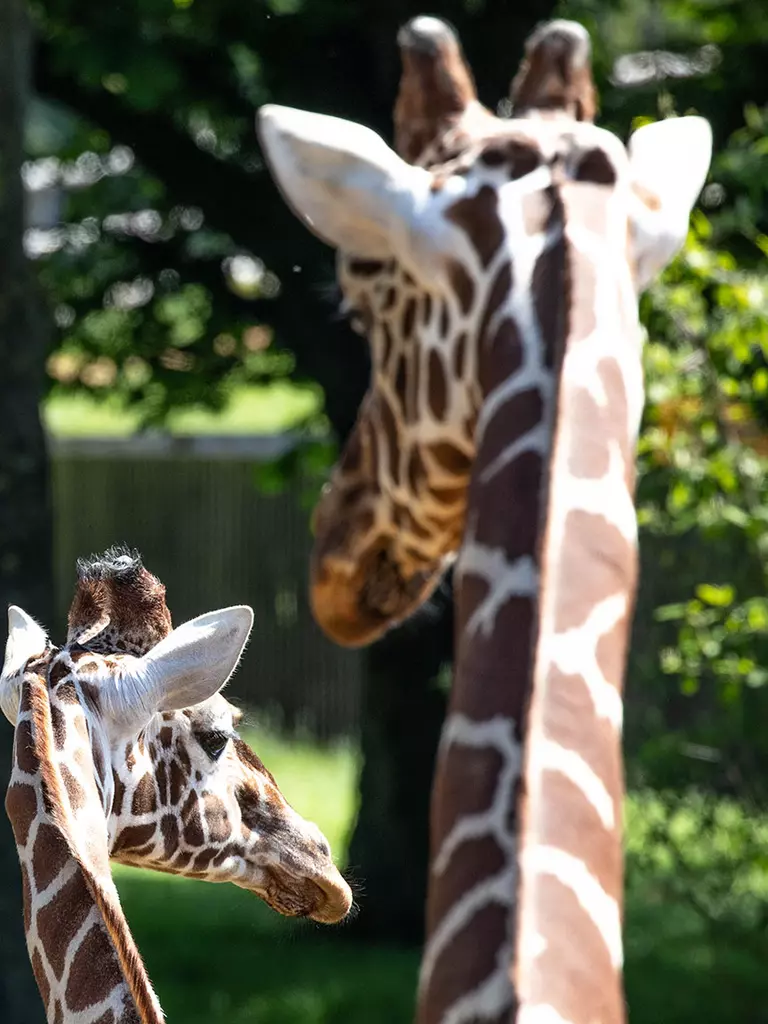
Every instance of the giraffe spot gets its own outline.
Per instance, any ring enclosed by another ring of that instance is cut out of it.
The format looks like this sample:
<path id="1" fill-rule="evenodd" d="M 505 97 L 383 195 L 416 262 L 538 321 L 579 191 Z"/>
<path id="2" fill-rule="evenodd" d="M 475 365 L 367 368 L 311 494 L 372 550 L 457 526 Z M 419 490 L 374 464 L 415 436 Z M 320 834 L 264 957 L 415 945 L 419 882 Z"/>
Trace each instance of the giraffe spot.
<path id="1" fill-rule="evenodd" d="M 177 739 L 176 746 L 176 755 L 180 767 L 186 778 L 190 775 L 192 767 L 188 753 L 181 739 Z"/>
<path id="2" fill-rule="evenodd" d="M 59 751 L 63 749 L 66 741 L 66 724 L 64 716 L 58 707 L 51 705 L 50 709 L 52 728 L 56 747 Z"/>
<path id="3" fill-rule="evenodd" d="M 442 360 L 436 350 L 432 349 L 429 354 L 428 375 L 428 398 L 430 410 L 435 418 L 440 422 L 444 418 L 447 407 L 447 383 L 445 371 Z"/>
<path id="4" fill-rule="evenodd" d="M 175 815 L 169 814 L 165 814 L 161 820 L 160 827 L 164 842 L 164 858 L 167 862 L 171 859 L 178 848 L 179 842 L 179 825 Z"/>
<path id="5" fill-rule="evenodd" d="M 116 952 L 102 924 L 94 924 L 88 931 L 76 951 L 70 969 L 65 994 L 67 1006 L 70 1011 L 80 1012 L 104 1000 L 119 985 L 123 982 L 123 978 Z M 94 970 L 94 964 L 99 964 L 99 970 Z"/>
<path id="6" fill-rule="evenodd" d="M 420 416 L 419 398 L 421 375 L 421 360 L 423 354 L 421 350 L 412 350 L 411 357 L 409 377 L 409 385 L 407 389 L 406 416 L 406 422 L 415 423 L 419 420 Z"/>
<path id="7" fill-rule="evenodd" d="M 57 877 L 67 862 L 72 858 L 66 840 L 60 831 L 52 826 L 44 822 L 39 825 L 33 850 L 33 867 L 36 889 L 39 893 L 48 887 L 53 880 Z"/>
<path id="8" fill-rule="evenodd" d="M 183 833 L 185 842 L 189 845 L 195 847 L 201 847 L 205 841 L 199 807 L 199 803 L 196 793 L 191 793 L 188 798 L 181 813 L 183 825 Z"/>
<path id="9" fill-rule="evenodd" d="M 18 722 L 15 732 L 15 761 L 20 770 L 28 774 L 35 774 L 39 767 L 39 760 L 35 748 L 31 719 L 24 719 Z"/>
<path id="10" fill-rule="evenodd" d="M 507 143 L 507 158 L 509 165 L 509 180 L 517 180 L 536 170 L 540 166 L 542 158 L 540 151 L 533 144 L 513 139 Z"/>
<path id="11" fill-rule="evenodd" d="M 447 301 L 443 300 L 441 304 L 440 314 L 439 333 L 440 338 L 444 339 L 449 335 L 450 327 L 450 313 Z"/>
<path id="12" fill-rule="evenodd" d="M 49 676 L 49 685 L 51 689 L 55 688 L 66 678 L 69 673 L 69 669 L 61 658 L 57 658 L 52 665 Z"/>
<path id="13" fill-rule="evenodd" d="M 163 727 L 160 731 L 158 736 L 160 744 L 166 749 L 171 749 L 173 742 L 173 730 L 169 727 Z"/>
<path id="14" fill-rule="evenodd" d="M 369 278 L 377 275 L 384 270 L 385 264 L 381 261 L 357 259 L 349 259 L 347 262 L 347 269 L 351 275 L 363 278 Z"/>
<path id="15" fill-rule="evenodd" d="M 503 758 L 497 750 L 491 747 L 471 747 L 454 742 L 443 752 L 441 771 L 436 775 L 434 797 L 437 814 L 432 817 L 431 841 L 434 850 L 439 850 L 446 837 L 454 828 L 459 820 L 467 816 L 479 814 L 491 808 L 498 787 L 500 773 L 504 766 Z"/>
<path id="16" fill-rule="evenodd" d="M 510 317 L 505 317 L 498 325 L 492 336 L 484 342 L 479 363 L 478 376 L 481 389 L 484 396 L 488 396 L 496 387 L 508 380 L 521 368 L 523 361 L 523 344 L 516 322 Z"/>
<path id="17" fill-rule="evenodd" d="M 492 835 L 485 834 L 480 837 L 469 838 L 456 847 L 447 865 L 439 876 L 432 874 L 430 880 L 432 892 L 428 900 L 427 911 L 427 932 L 432 935 L 446 914 L 455 904 L 457 893 L 465 892 L 501 871 L 506 861 L 506 855 Z M 439 811 L 451 802 L 451 792 L 441 792 L 436 789 L 433 795 L 433 807 Z M 447 829 L 440 828 L 441 840 L 447 833 Z M 440 785 L 441 780 L 436 776 L 436 785 Z M 433 848 L 439 850 L 439 842 Z"/>
<path id="18" fill-rule="evenodd" d="M 36 947 L 31 955 L 31 965 L 40 993 L 43 1004 L 47 1009 L 50 996 L 50 984 L 44 964 L 39 951 Z"/>
<path id="19" fill-rule="evenodd" d="M 462 332 L 456 340 L 453 355 L 452 365 L 453 375 L 456 380 L 461 380 L 464 376 L 466 367 L 467 345 L 467 334 Z"/>
<path id="20" fill-rule="evenodd" d="M 38 933 L 49 964 L 56 978 L 61 980 L 68 948 L 87 917 L 93 902 L 81 872 L 77 871 L 61 888 L 50 901 L 37 912 Z"/>
<path id="21" fill-rule="evenodd" d="M 554 190 L 548 188 L 529 193 L 522 198 L 522 210 L 524 230 L 528 236 L 532 237 L 543 232 L 550 221 L 555 207 L 556 197 Z"/>
<path id="22" fill-rule="evenodd" d="M 568 325 L 567 312 L 570 308 L 571 284 L 568 270 L 565 240 L 561 239 L 553 243 L 540 254 L 534 267 L 531 284 L 534 306 L 543 344 L 545 366 L 551 367 L 557 364 L 562 357 Z M 558 215 L 562 217 L 562 206 L 558 203 Z"/>
<path id="23" fill-rule="evenodd" d="M 601 780 L 607 785 L 612 796 L 616 825 L 613 829 L 606 828 L 602 818 L 580 788 L 561 772 L 545 771 L 540 776 L 538 793 L 539 797 L 537 819 L 540 823 L 539 839 L 542 843 L 565 851 L 585 864 L 604 890 L 617 901 L 622 894 L 623 863 L 620 827 L 623 790 L 620 760 L 610 755 L 618 754 L 620 739 L 616 731 L 612 729 L 608 744 L 604 749 L 596 736 L 591 738 L 588 762 L 592 768 L 603 766 L 609 774 L 600 774 Z M 592 709 L 581 726 L 582 734 L 595 723 L 596 717 Z"/>
<path id="24" fill-rule="evenodd" d="M 453 476 L 466 476 L 470 469 L 470 458 L 457 447 L 447 442 L 439 442 L 428 446 L 427 450 L 432 458 L 436 461 L 441 470 Z"/>
<path id="25" fill-rule="evenodd" d="M 173 870 L 177 872 L 183 872 L 188 868 L 194 856 L 192 852 L 188 851 L 178 851 L 173 861 Z"/>
<path id="26" fill-rule="evenodd" d="M 80 701 L 74 684 L 71 679 L 67 679 L 56 688 L 56 697 L 59 703 L 70 705 L 79 705 Z M 68 671 L 65 666 L 62 666 L 65 672 Z"/>
<path id="27" fill-rule="evenodd" d="M 145 774 L 139 781 L 134 791 L 131 807 L 131 813 L 135 816 L 154 812 L 157 808 L 157 801 L 154 780 L 150 774 Z"/>
<path id="28" fill-rule="evenodd" d="M 226 840 L 230 834 L 231 827 L 225 805 L 220 799 L 212 794 L 208 793 L 203 797 L 203 812 L 207 825 L 209 838 L 212 843 L 220 843 Z"/>
<path id="29" fill-rule="evenodd" d="M 417 305 L 416 301 L 413 297 L 409 297 L 405 305 L 403 313 L 401 331 L 401 339 L 404 341 L 410 340 L 412 334 L 416 318 Z"/>
<path id="30" fill-rule="evenodd" d="M 86 794 L 83 788 L 65 764 L 60 764 L 60 772 L 71 807 L 75 811 L 81 809 L 86 804 Z"/>
<path id="31" fill-rule="evenodd" d="M 500 145 L 493 145 L 484 150 L 479 157 L 479 162 L 488 167 L 493 168 L 498 167 L 506 163 L 507 159 L 506 153 L 504 147 Z"/>
<path id="32" fill-rule="evenodd" d="M 217 853 L 216 848 L 209 848 L 199 852 L 195 857 L 193 867 L 194 871 L 204 872 L 208 870 Z M 250 839 L 250 831 L 246 830 L 246 839 Z"/>
<path id="33" fill-rule="evenodd" d="M 53 1020 L 52 1024 L 64 1024 L 64 1015 L 61 1003 L 57 1000 L 54 1004 L 54 1011 Z"/>
<path id="34" fill-rule="evenodd" d="M 112 851 L 113 855 L 124 851 L 135 850 L 149 843 L 155 835 L 156 826 L 153 822 L 149 824 L 127 826 L 121 829 L 116 838 Z"/>
<path id="35" fill-rule="evenodd" d="M 171 763 L 170 778 L 170 801 L 173 806 L 177 806 L 181 798 L 187 777 L 180 764 L 176 760 Z"/>
<path id="36" fill-rule="evenodd" d="M 425 466 L 420 449 L 414 446 L 411 450 L 408 458 L 407 469 L 407 475 L 409 488 L 413 495 L 418 495 L 427 475 Z"/>
<path id="37" fill-rule="evenodd" d="M 558 633 L 581 626 L 592 608 L 601 601 L 616 593 L 633 594 L 637 572 L 637 557 L 635 545 L 624 536 L 605 516 L 572 509 L 566 514 L 561 554 L 557 565 L 545 567 L 541 588 L 556 587 L 557 599 L 554 615 L 554 629 Z M 560 581 L 579 579 L 579 586 L 576 590 L 562 586 Z"/>
<path id="38" fill-rule="evenodd" d="M 461 928 L 456 931 L 437 957 L 427 988 L 420 993 L 422 1007 L 428 1007 L 428 1013 L 419 1012 L 419 1020 L 426 1024 L 438 1024 L 445 1020 L 451 1007 L 466 993 L 471 992 L 497 971 L 497 961 L 498 949 L 508 940 L 508 931 L 511 927 L 509 908 L 495 903 L 485 902 L 474 914 L 469 914 Z M 503 1020 L 511 1019 L 511 995 L 509 1011 Z M 478 936 L 484 937 L 482 942 L 478 942 Z"/>
<path id="39" fill-rule="evenodd" d="M 25 846 L 27 841 L 31 825 L 37 814 L 37 795 L 34 787 L 20 783 L 13 783 L 7 791 L 5 801 L 6 813 L 12 825 L 15 839 L 18 846 Z"/>
<path id="40" fill-rule="evenodd" d="M 213 861 L 213 867 L 221 867 L 229 857 L 237 857 L 239 852 L 238 847 L 233 844 L 229 844 L 216 855 Z"/>
<path id="41" fill-rule="evenodd" d="M 596 480 L 605 476 L 610 469 L 610 457 L 607 443 L 611 435 L 610 424 L 606 423 L 606 409 L 598 404 L 586 388 L 576 388 L 570 398 L 570 419 L 578 425 L 577 437 L 572 438 L 568 453 L 568 473 L 575 478 Z"/>
<path id="42" fill-rule="evenodd" d="M 513 595 L 500 603 L 491 622 L 494 631 L 486 633 L 481 629 L 465 633 L 467 620 L 487 595 L 487 583 L 475 576 L 462 576 L 457 601 L 457 618 L 459 635 L 463 635 L 462 649 L 455 669 L 452 700 L 454 707 L 473 720 L 484 720 L 500 714 L 515 721 L 523 718 L 528 699 L 532 648 L 536 625 L 534 599 Z M 504 650 L 500 653 L 493 636 L 504 636 Z M 477 677 L 485 680 L 482 688 L 472 684 Z M 507 652 L 516 652 L 511 662 Z"/>
<path id="43" fill-rule="evenodd" d="M 504 240 L 504 230 L 498 212 L 498 199 L 495 189 L 488 185 L 483 185 L 473 197 L 461 199 L 446 210 L 445 217 L 463 230 L 476 250 L 484 269 L 488 266 Z"/>
<path id="44" fill-rule="evenodd" d="M 114 798 L 112 808 L 112 813 L 118 817 L 122 813 L 125 794 L 126 790 L 125 786 L 116 771 L 113 768 Z"/>
<path id="45" fill-rule="evenodd" d="M 537 961 L 537 975 L 547 978 L 546 1001 L 553 1009 L 553 1017 L 578 1024 L 624 1019 L 625 1010 L 619 973 L 612 963 L 607 946 L 596 925 L 571 888 L 552 875 L 541 875 L 537 887 L 537 917 L 544 944 Z M 569 965 L 566 972 L 561 967 L 566 961 Z"/>
<path id="46" fill-rule="evenodd" d="M 452 506 L 459 503 L 463 503 L 466 493 L 466 487 L 463 482 L 454 487 L 432 487 L 430 492 L 435 501 L 447 506 Z"/>
<path id="47" fill-rule="evenodd" d="M 381 312 L 388 312 L 395 306 L 397 299 L 397 292 L 393 287 L 389 287 L 386 292 L 381 308 Z"/>
<path id="48" fill-rule="evenodd" d="M 430 322 L 432 317 L 433 303 L 432 297 L 430 293 L 426 292 L 423 297 L 422 301 L 421 314 L 422 324 L 426 327 Z"/>
<path id="49" fill-rule="evenodd" d="M 25 930 L 28 934 L 31 922 L 32 896 L 28 870 L 25 863 L 20 863 L 22 878 L 23 916 Z"/>
<path id="50" fill-rule="evenodd" d="M 95 1021 L 94 1024 L 114 1024 L 115 1019 L 112 1011 L 108 1010 Z M 123 1018 L 126 1020 L 126 1024 L 132 1024 L 135 1017 L 131 1018 Z"/>
<path id="51" fill-rule="evenodd" d="M 382 431 L 375 434 L 377 444 L 384 444 L 388 461 L 388 472 L 392 480 L 398 480 L 399 442 L 398 427 L 394 412 L 384 395 L 380 393 L 377 407 L 379 412 Z"/>
<path id="52" fill-rule="evenodd" d="M 467 271 L 461 264 L 454 260 L 449 260 L 447 267 L 448 276 L 451 287 L 458 300 L 459 307 L 463 315 L 467 315 L 471 310 L 475 294 L 475 286 Z M 443 337 L 447 335 L 447 330 L 441 332 Z"/>
<path id="53" fill-rule="evenodd" d="M 393 384 L 393 388 L 396 396 L 401 402 L 405 401 L 408 378 L 408 358 L 405 353 L 401 353 L 397 359 Z M 405 419 L 409 419 L 408 414 Z M 410 413 L 409 409 L 406 413 Z"/>
<path id="54" fill-rule="evenodd" d="M 125 749 L 124 759 L 126 767 L 131 772 L 135 766 L 135 752 L 131 744 L 128 744 Z"/>
<path id="55" fill-rule="evenodd" d="M 578 181 L 601 185 L 614 185 L 617 177 L 615 168 L 609 157 L 602 149 L 595 148 L 586 152 L 580 160 L 574 174 L 574 179 Z"/>
<path id="56" fill-rule="evenodd" d="M 164 806 L 169 803 L 169 782 L 167 764 L 162 760 L 157 766 L 155 774 L 159 796 L 160 804 Z"/>
<path id="57" fill-rule="evenodd" d="M 479 345 L 482 354 L 491 320 L 511 294 L 513 283 L 513 279 L 511 263 L 507 261 L 498 268 L 488 292 L 488 296 L 480 322 L 478 333 Z"/>
<path id="58" fill-rule="evenodd" d="M 488 510 L 481 518 L 479 539 L 490 546 L 499 547 L 511 558 L 534 551 L 538 529 L 538 512 L 542 467 L 542 453 L 533 446 L 526 447 L 524 439 L 540 426 L 544 412 L 543 399 L 538 389 L 531 388 L 519 393 L 501 405 L 485 428 L 476 461 L 476 471 L 469 506 Z M 512 444 L 520 444 L 522 448 L 515 457 L 503 462 Z M 506 509 L 506 516 L 493 515 L 490 509 Z M 484 475 L 492 466 L 493 474 L 487 479 Z"/>

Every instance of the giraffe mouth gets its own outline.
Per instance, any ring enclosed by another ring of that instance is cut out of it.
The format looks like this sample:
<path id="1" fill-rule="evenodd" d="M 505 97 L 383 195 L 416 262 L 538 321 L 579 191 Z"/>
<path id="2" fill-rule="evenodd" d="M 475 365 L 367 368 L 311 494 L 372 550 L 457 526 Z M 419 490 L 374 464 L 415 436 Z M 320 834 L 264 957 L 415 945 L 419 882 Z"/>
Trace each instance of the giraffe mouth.
<path id="1" fill-rule="evenodd" d="M 351 889 L 341 876 L 314 880 L 307 878 L 295 878 L 282 873 L 271 872 L 266 888 L 254 890 L 272 909 L 284 916 L 309 919 L 322 924 L 336 924 L 342 922 L 351 911 L 353 899 Z"/>
<path id="2" fill-rule="evenodd" d="M 442 565 L 417 570 L 408 575 L 404 573 L 389 546 L 383 546 L 369 553 L 351 575 L 322 559 L 312 560 L 311 602 L 314 617 L 327 635 L 342 646 L 357 647 L 368 645 L 415 612 L 434 590 L 442 575 Z"/>

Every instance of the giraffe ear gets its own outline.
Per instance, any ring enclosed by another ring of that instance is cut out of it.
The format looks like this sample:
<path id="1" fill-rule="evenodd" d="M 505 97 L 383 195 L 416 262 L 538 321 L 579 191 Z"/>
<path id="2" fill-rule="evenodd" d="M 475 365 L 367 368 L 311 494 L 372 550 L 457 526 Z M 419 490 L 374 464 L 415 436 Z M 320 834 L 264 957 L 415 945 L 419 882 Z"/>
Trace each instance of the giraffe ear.
<path id="1" fill-rule="evenodd" d="M 251 631 L 254 615 L 249 606 L 235 606 L 202 615 L 179 626 L 145 655 L 126 664 L 117 686 L 112 692 L 117 705 L 109 710 L 118 720 L 133 720 L 138 716 L 150 717 L 157 711 L 177 710 L 193 706 L 206 700 L 222 688 L 234 672 Z"/>
<path id="2" fill-rule="evenodd" d="M 276 105 L 264 105 L 258 113 L 257 127 L 262 147 L 273 175 L 287 202 L 299 218 L 322 240 L 350 255 L 370 259 L 384 259 L 396 254 L 408 235 L 421 199 L 428 198 L 432 177 L 426 170 L 408 165 L 372 130 L 349 121 Z"/>
<path id="3" fill-rule="evenodd" d="M 17 718 L 21 686 L 21 674 L 28 661 L 35 656 L 43 653 L 49 645 L 48 637 L 43 629 L 25 612 L 19 607 L 11 605 L 8 609 L 8 636 L 2 673 L 0 677 L 0 707 L 7 718 L 15 726 Z"/>
<path id="4" fill-rule="evenodd" d="M 661 271 L 683 245 L 687 234 L 690 214 L 706 179 L 712 157 L 712 133 L 709 123 L 701 117 L 688 116 L 668 119 L 641 127 L 630 138 L 628 147 L 631 187 L 635 195 L 631 218 L 632 237 L 639 287 L 643 288 Z"/>

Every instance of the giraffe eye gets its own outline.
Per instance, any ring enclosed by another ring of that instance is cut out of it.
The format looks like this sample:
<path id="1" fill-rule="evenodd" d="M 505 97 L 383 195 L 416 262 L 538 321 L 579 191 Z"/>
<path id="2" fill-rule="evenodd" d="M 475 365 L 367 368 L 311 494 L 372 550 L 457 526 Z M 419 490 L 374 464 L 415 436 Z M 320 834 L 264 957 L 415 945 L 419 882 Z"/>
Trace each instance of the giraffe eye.
<path id="1" fill-rule="evenodd" d="M 230 738 L 229 734 L 219 731 L 211 731 L 198 734 L 197 739 L 205 753 L 214 761 L 219 759 L 224 751 Z"/>

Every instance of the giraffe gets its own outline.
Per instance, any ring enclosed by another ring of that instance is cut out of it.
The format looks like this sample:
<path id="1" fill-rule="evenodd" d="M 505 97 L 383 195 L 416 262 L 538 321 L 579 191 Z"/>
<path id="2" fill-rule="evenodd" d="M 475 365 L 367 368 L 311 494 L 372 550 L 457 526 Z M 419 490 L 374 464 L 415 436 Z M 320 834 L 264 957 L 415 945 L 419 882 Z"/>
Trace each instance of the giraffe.
<path id="1" fill-rule="evenodd" d="M 310 573 L 313 614 L 329 636 L 345 646 L 366 645 L 425 602 L 450 561 L 456 557 L 456 629 L 454 677 L 433 785 L 426 944 L 422 959 L 417 1006 L 418 1024 L 617 1024 L 625 1019 L 622 979 L 622 683 L 636 580 L 634 452 L 644 397 L 638 296 L 680 248 L 711 158 L 711 131 L 703 118 L 682 117 L 640 127 L 627 144 L 596 124 L 589 35 L 576 22 L 552 21 L 534 30 L 512 87 L 512 118 L 501 120 L 480 104 L 455 32 L 437 18 L 419 17 L 399 34 L 403 71 L 394 116 L 397 154 L 373 131 L 347 121 L 274 105 L 261 107 L 257 125 L 266 160 L 288 204 L 313 232 L 338 250 L 338 272 L 346 308 L 371 346 L 372 380 L 355 427 L 316 509 Z"/>
<path id="2" fill-rule="evenodd" d="M 54 648 L 43 629 L 19 607 L 9 608 L 9 633 L 0 684 L 0 706 L 15 728 L 13 763 L 6 801 L 21 864 L 25 929 L 31 962 L 50 1024 L 160 1024 L 165 1019 L 123 915 L 109 860 L 215 882 L 229 881 L 256 894 L 281 914 L 334 924 L 346 917 L 351 905 L 351 890 L 333 863 L 328 843 L 315 825 L 302 819 L 284 799 L 273 776 L 236 732 L 241 713 L 219 693 L 235 669 L 254 623 L 252 609 L 243 605 L 210 612 L 172 629 L 163 584 L 145 569 L 138 553 L 114 548 L 95 558 L 80 561 L 65 646 Z"/>

